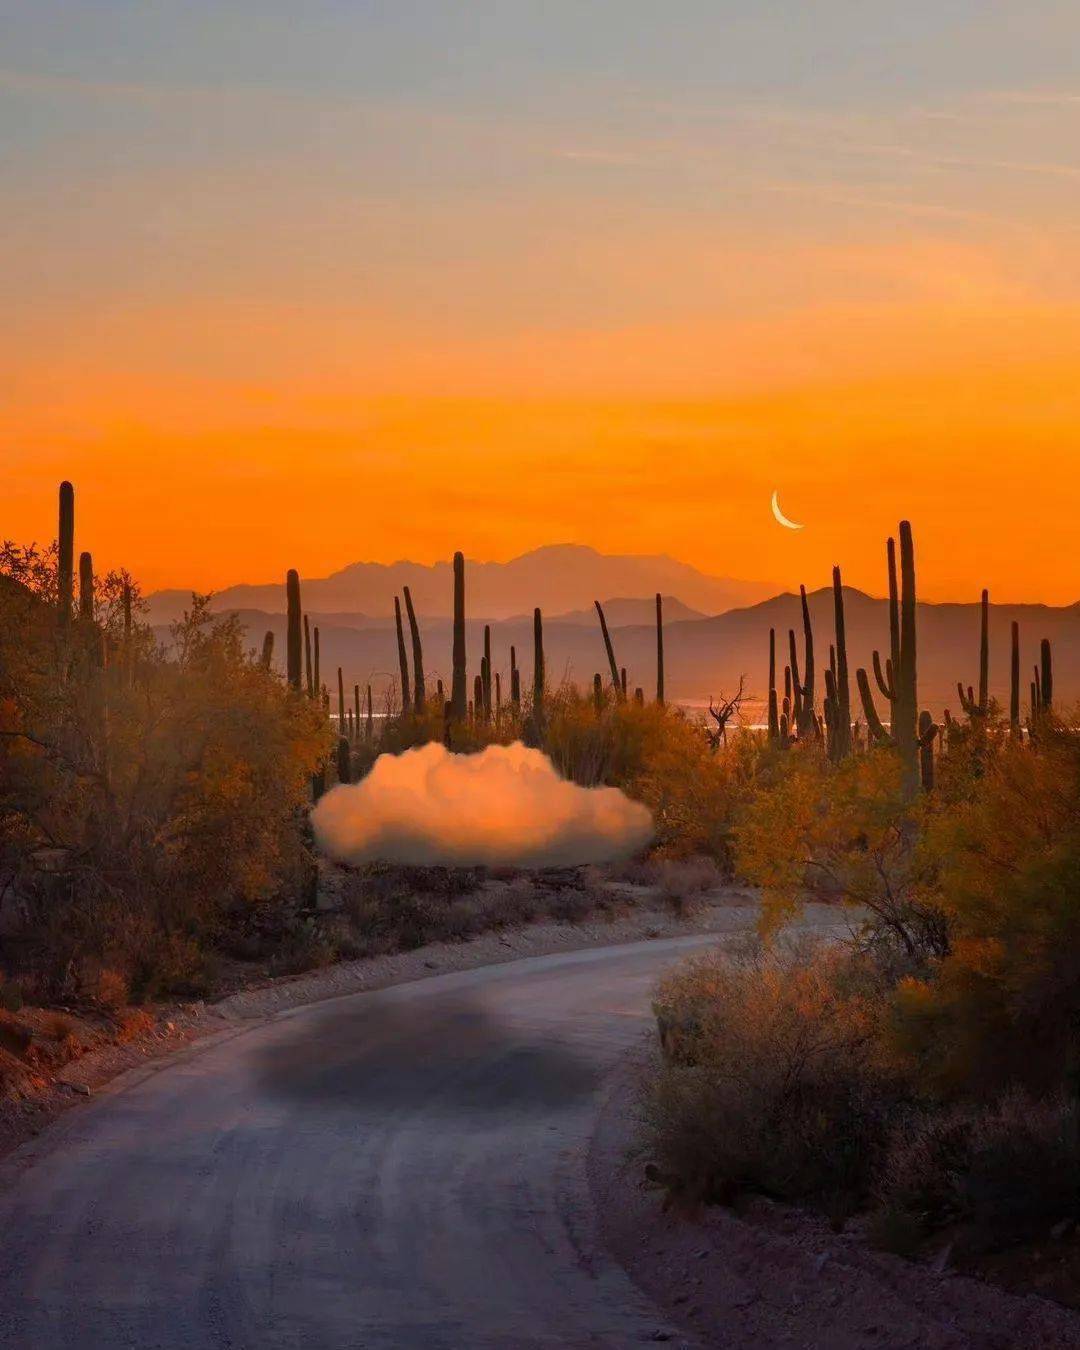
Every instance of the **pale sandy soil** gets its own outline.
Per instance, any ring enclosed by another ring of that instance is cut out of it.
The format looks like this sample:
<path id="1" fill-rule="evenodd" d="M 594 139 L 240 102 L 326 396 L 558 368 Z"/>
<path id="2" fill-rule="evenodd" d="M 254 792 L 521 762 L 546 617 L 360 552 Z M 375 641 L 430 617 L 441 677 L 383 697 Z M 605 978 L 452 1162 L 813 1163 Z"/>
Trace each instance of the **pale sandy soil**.
<path id="1" fill-rule="evenodd" d="M 663 1212 L 660 1194 L 642 1186 L 644 1158 L 635 1155 L 635 1079 L 644 1069 L 639 1053 L 612 1080 L 589 1155 L 590 1180 L 603 1238 L 638 1287 L 686 1330 L 685 1345 L 722 1347 L 726 1350 L 1004 1350 L 1066 1350 L 1080 1346 L 1080 1315 L 1032 1295 L 1014 1296 L 990 1285 L 869 1249 L 858 1230 L 834 1234 L 825 1221 L 802 1211 L 757 1200 L 740 1216 L 716 1207 L 691 1218 Z"/>

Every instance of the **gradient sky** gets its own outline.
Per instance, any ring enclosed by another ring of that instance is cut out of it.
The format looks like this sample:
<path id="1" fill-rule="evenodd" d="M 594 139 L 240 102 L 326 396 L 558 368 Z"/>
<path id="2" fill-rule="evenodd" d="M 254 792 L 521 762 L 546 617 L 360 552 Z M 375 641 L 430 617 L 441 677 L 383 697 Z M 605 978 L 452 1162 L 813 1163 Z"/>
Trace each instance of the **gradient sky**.
<path id="1" fill-rule="evenodd" d="M 1072 3 L 842 0 L 516 0 L 242 3 L 232 0 L 0 0 L 0 295 L 1 536 L 51 538 L 57 479 L 71 476 L 79 494 L 79 541 L 101 565 L 126 563 L 149 587 L 273 579 L 291 564 L 314 576 L 357 559 L 506 558 L 538 544 L 574 540 L 610 551 L 669 552 L 714 573 L 820 585 L 838 560 L 850 582 L 881 592 L 884 538 L 903 514 L 916 525 L 922 593 L 929 598 L 1080 600 L 1080 7 Z M 784 532 L 768 513 L 772 488 L 805 531 Z"/>

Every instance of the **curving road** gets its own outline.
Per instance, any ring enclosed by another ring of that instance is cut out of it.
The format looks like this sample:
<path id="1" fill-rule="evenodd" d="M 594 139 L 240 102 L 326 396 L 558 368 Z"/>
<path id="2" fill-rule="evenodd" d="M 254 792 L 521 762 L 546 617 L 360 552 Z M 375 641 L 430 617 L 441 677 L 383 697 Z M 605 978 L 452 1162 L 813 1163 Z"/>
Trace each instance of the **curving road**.
<path id="1" fill-rule="evenodd" d="M 31 1350 L 245 1350 L 249 1347 L 398 1348 L 623 1347 L 663 1337 L 671 1329 L 595 1242 L 584 1169 L 586 1146 L 607 1072 L 643 1031 L 652 986 L 663 969 L 689 950 L 716 943 L 715 935 L 591 950 L 472 970 L 318 1004 L 236 1032 L 175 1059 L 165 1068 L 74 1113 L 52 1135 L 43 1158 L 17 1176 L 0 1204 L 0 1346 Z"/>

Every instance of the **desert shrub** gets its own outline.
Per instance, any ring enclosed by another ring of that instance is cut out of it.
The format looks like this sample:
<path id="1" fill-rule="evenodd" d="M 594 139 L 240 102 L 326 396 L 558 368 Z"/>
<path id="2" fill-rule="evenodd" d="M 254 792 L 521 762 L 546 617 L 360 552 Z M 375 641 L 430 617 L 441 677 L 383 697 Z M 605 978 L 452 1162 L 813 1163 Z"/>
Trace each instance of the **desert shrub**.
<path id="1" fill-rule="evenodd" d="M 892 1231 L 926 1237 L 939 1230 L 961 1226 L 964 1245 L 975 1248 L 999 1246 L 1034 1237 L 1045 1237 L 1053 1225 L 1080 1212 L 1080 1111 L 1075 1100 L 1057 1096 L 1040 1101 L 1015 1088 L 988 1105 L 968 1103 L 939 1110 L 910 1112 L 894 1125 L 874 1191 Z"/>
<path id="2" fill-rule="evenodd" d="M 758 1190 L 777 1197 L 845 1198 L 848 1204 L 865 1192 L 886 1137 L 889 1120 L 902 1097 L 901 1087 L 884 1058 L 880 1033 L 881 1000 L 876 997 L 873 972 L 837 949 L 804 947 L 722 953 L 693 960 L 662 983 L 655 1004 L 665 1059 L 647 1087 L 644 1102 L 645 1147 L 670 1186 L 703 1201 L 728 1201 L 741 1190 Z"/>
<path id="3" fill-rule="evenodd" d="M 1037 1094 L 1051 1092 L 1080 1073 L 1080 737 L 1069 725 L 1044 719 L 1036 747 L 1006 742 L 981 763 L 978 788 L 928 819 L 924 846 L 938 872 L 938 901 L 951 937 L 949 949 L 930 971 L 902 981 L 896 993 L 895 1029 L 899 1044 L 913 1056 L 926 1087 L 945 1097 L 968 1094 L 989 1098 L 1018 1082 Z"/>
<path id="4" fill-rule="evenodd" d="M 80 973 L 94 966 L 114 970 L 138 999 L 161 993 L 206 993 L 212 985 L 209 954 L 227 906 L 271 897 L 308 875 L 309 861 L 301 824 L 312 772 L 328 747 L 323 714 L 314 702 L 296 695 L 247 652 L 236 619 L 212 617 L 205 597 L 197 597 L 163 649 L 140 623 L 125 642 L 119 608 L 125 577 L 119 574 L 100 579 L 96 620 L 76 619 L 59 640 L 55 608 L 55 557 L 7 547 L 0 551 L 0 894 L 13 895 L 22 924 L 10 946 L 20 979 L 43 999 L 95 996 L 80 986 Z"/>
<path id="5" fill-rule="evenodd" d="M 903 790 L 901 763 L 894 753 L 883 748 L 833 765 L 815 743 L 772 757 L 768 771 L 761 774 L 736 827 L 736 861 L 740 873 L 763 889 L 766 925 L 774 928 L 795 914 L 805 898 L 843 902 L 863 911 L 863 942 L 882 948 L 882 960 L 899 960 L 913 969 L 948 950 L 948 930 L 939 902 L 936 857 L 919 846 L 931 806 L 923 795 L 909 801 Z"/>

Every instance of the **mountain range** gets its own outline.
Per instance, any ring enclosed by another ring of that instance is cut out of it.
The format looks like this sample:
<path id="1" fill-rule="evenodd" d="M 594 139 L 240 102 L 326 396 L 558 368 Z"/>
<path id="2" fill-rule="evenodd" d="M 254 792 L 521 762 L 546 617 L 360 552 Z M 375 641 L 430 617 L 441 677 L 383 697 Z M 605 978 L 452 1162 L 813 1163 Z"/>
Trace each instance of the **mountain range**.
<path id="1" fill-rule="evenodd" d="M 504 563 L 467 561 L 467 605 L 471 615 L 491 621 L 531 614 L 537 606 L 550 615 L 592 610 L 594 599 L 608 597 L 653 598 L 657 591 L 675 598 L 692 613 L 715 614 L 775 595 L 776 585 L 712 576 L 665 555 L 606 555 L 584 545 L 563 544 L 541 547 Z M 390 564 L 355 562 L 324 578 L 301 579 L 304 610 L 353 627 L 377 625 L 393 615 L 393 600 L 407 584 L 419 616 L 449 618 L 452 611 L 452 570 L 450 561 L 427 565 L 401 561 Z M 284 575 L 274 583 L 233 585 L 214 593 L 215 610 L 257 610 L 273 614 L 285 611 Z M 171 623 L 190 605 L 191 590 L 174 589 L 155 592 L 148 597 L 148 621 L 156 626 Z"/>

